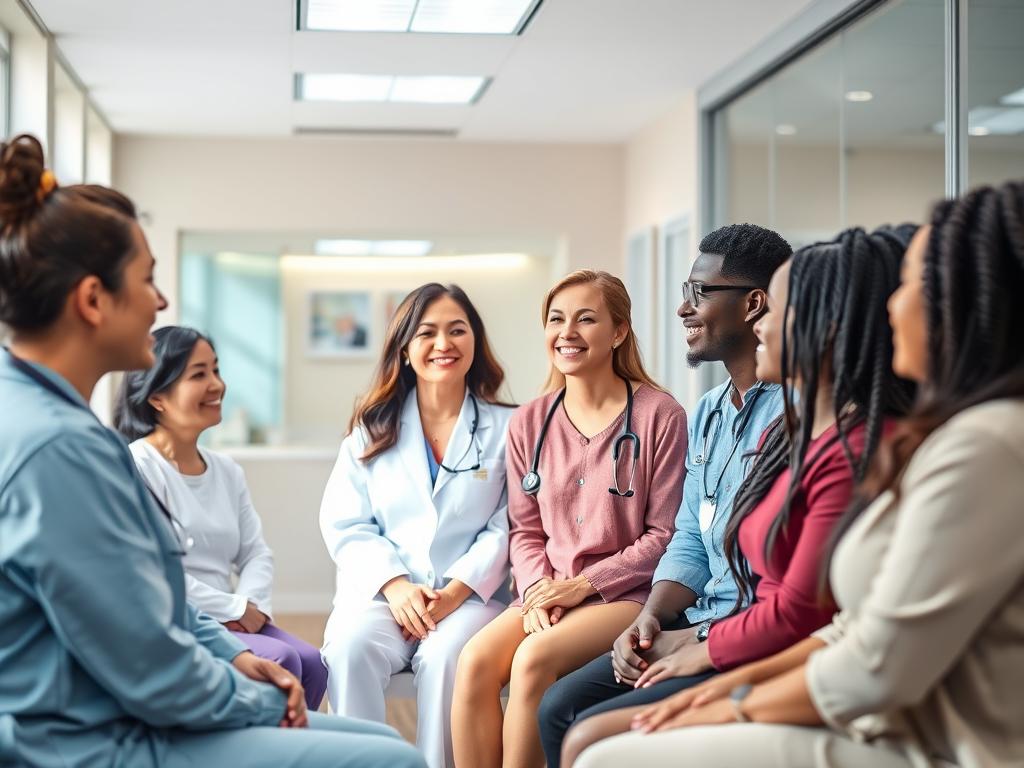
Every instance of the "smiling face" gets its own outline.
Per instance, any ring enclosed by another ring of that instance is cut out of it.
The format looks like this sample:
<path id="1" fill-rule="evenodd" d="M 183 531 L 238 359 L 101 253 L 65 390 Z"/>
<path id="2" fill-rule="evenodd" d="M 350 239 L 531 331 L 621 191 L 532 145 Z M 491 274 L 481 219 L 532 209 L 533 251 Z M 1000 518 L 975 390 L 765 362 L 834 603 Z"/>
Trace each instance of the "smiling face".
<path id="1" fill-rule="evenodd" d="M 125 263 L 121 284 L 117 292 L 110 295 L 111 299 L 103 304 L 106 308 L 100 330 L 99 343 L 102 347 L 102 355 L 109 360 L 108 367 L 112 370 L 138 370 L 150 368 L 154 364 L 152 328 L 157 312 L 167 307 L 167 301 L 155 286 L 153 276 L 155 262 L 141 229 L 137 224 L 131 223 L 135 250 Z"/>
<path id="2" fill-rule="evenodd" d="M 226 386 L 221 378 L 216 355 L 209 343 L 201 338 L 194 346 L 184 371 L 168 390 L 152 396 L 149 401 L 156 411 L 159 425 L 176 434 L 183 435 L 197 435 L 206 429 L 220 423 L 223 397 L 226 391 Z"/>
<path id="3" fill-rule="evenodd" d="M 583 376 L 611 367 L 613 350 L 625 339 L 628 330 L 624 325 L 615 325 L 599 287 L 596 283 L 582 283 L 568 286 L 557 293 L 551 300 L 546 319 L 545 334 L 549 358 L 553 366 L 565 376 Z"/>
<path id="4" fill-rule="evenodd" d="M 700 298 L 697 307 L 685 297 L 677 312 L 684 325 L 688 350 L 686 355 L 688 364 L 695 367 L 702 362 L 726 360 L 750 340 L 750 327 L 748 323 L 748 293 L 740 290 L 731 290 L 710 293 Z M 694 263 L 689 276 L 689 282 L 707 285 L 739 285 L 745 282 L 740 279 L 725 277 L 721 274 L 723 259 L 721 255 L 701 253 Z"/>
<path id="5" fill-rule="evenodd" d="M 756 350 L 756 375 L 759 380 L 772 383 L 782 383 L 782 373 L 783 337 L 788 298 L 788 288 L 791 265 L 792 261 L 787 261 L 773 275 L 769 285 L 767 303 L 767 312 L 754 324 L 754 332 L 760 342 Z"/>
<path id="6" fill-rule="evenodd" d="M 426 308 L 405 351 L 408 360 L 419 380 L 432 383 L 463 381 L 471 368 L 474 359 L 475 337 L 467 315 L 457 301 L 446 295 L 430 303 Z"/>
<path id="7" fill-rule="evenodd" d="M 927 226 L 918 230 L 908 248 L 902 265 L 900 286 L 890 297 L 887 304 L 890 324 L 892 328 L 894 349 L 893 366 L 894 372 L 901 377 L 918 382 L 924 382 L 928 375 L 928 359 L 927 318 L 923 282 L 925 254 L 931 227 Z"/>

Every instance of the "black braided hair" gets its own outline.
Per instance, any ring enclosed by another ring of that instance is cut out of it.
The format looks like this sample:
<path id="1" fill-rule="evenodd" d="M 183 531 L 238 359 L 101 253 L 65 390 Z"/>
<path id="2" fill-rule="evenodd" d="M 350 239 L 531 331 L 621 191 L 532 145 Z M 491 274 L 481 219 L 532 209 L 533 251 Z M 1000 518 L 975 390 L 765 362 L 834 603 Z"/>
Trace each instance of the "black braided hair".
<path id="1" fill-rule="evenodd" d="M 920 444 L 936 429 L 964 409 L 995 399 L 1024 397 L 1024 326 L 1018 309 L 1024 292 L 1024 181 L 1010 181 L 998 187 L 978 187 L 961 199 L 943 201 L 934 206 L 930 220 L 931 228 L 924 257 L 923 283 L 928 329 L 928 374 L 911 413 L 883 443 L 854 504 L 837 529 L 836 540 L 858 514 L 880 494 L 890 489 L 898 496 L 898 478 Z"/>
<path id="2" fill-rule="evenodd" d="M 870 234 L 859 228 L 844 230 L 834 240 L 801 247 L 792 257 L 786 313 L 793 320 L 782 336 L 782 367 L 784 413 L 769 426 L 751 470 L 738 491 L 724 539 L 731 570 L 740 590 L 734 613 L 754 597 L 755 581 L 739 545 L 739 528 L 786 468 L 792 469 L 786 497 L 771 526 L 763 548 L 768 558 L 778 537 L 788 524 L 791 507 L 806 469 L 818 454 L 808 455 L 819 387 L 832 387 L 838 436 L 857 482 L 863 478 L 881 438 L 884 417 L 904 416 L 913 400 L 914 386 L 892 372 L 893 347 L 886 302 L 898 285 L 901 261 L 915 228 L 908 225 L 897 228 L 882 228 Z M 863 451 L 855 456 L 848 439 L 851 429 L 863 423 L 865 432 Z M 801 382 L 799 402 L 795 403 L 788 383 L 795 378 Z"/>

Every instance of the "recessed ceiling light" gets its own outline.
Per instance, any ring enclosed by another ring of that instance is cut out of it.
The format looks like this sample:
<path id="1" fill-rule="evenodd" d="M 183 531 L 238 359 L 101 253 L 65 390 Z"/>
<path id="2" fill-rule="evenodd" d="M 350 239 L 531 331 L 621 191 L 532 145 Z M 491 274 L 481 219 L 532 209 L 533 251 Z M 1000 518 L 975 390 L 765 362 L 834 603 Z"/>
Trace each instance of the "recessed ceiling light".
<path id="1" fill-rule="evenodd" d="M 468 104 L 476 100 L 484 88 L 486 78 L 480 77 L 401 76 L 397 76 L 395 80 L 389 100 L 396 102 Z"/>
<path id="2" fill-rule="evenodd" d="M 855 103 L 872 101 L 873 97 L 873 93 L 866 90 L 850 90 L 845 95 L 845 99 L 850 102 L 855 102 Z"/>
<path id="3" fill-rule="evenodd" d="M 988 136 L 991 132 L 989 128 L 984 126 L 977 126 L 969 129 L 969 134 L 973 136 Z"/>
<path id="4" fill-rule="evenodd" d="M 300 99 L 310 101 L 318 100 L 341 101 L 381 102 L 388 100 L 394 78 L 390 76 L 338 74 L 315 74 L 307 73 L 299 76 L 297 92 Z"/>
<path id="5" fill-rule="evenodd" d="M 790 136 L 795 135 L 797 131 L 796 127 L 790 124 L 780 124 L 776 126 L 775 131 L 778 135 L 785 136 Z"/>
<path id="6" fill-rule="evenodd" d="M 366 256 L 370 255 L 391 256 L 422 256 L 430 252 L 433 246 L 432 242 L 423 240 L 386 240 L 318 239 L 314 245 L 314 254 L 328 256 Z"/>
<path id="7" fill-rule="evenodd" d="M 488 34 L 511 35 L 520 34 L 542 0 L 300 0 L 299 29 L 311 30 Z"/>
<path id="8" fill-rule="evenodd" d="M 474 102 L 482 93 L 488 81 L 486 77 L 440 76 L 403 76 L 303 73 L 296 76 L 296 97 L 301 100 L 314 101 L 321 100 L 355 102 L 385 102 L 451 104 L 469 104 Z"/>

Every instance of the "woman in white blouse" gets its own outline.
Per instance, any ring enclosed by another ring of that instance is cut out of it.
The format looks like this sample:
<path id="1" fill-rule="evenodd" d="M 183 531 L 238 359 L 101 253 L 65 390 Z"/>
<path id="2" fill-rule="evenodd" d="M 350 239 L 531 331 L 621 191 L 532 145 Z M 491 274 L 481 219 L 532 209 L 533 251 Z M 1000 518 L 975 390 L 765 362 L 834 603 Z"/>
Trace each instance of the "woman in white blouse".
<path id="1" fill-rule="evenodd" d="M 271 596 L 273 576 L 273 554 L 263 539 L 260 520 L 253 506 L 242 469 L 231 458 L 198 446 L 200 433 L 221 422 L 221 404 L 226 388 L 220 376 L 214 345 L 194 329 L 171 326 L 155 331 L 155 364 L 150 370 L 127 373 L 122 387 L 115 417 L 117 429 L 131 441 L 130 450 L 151 493 L 169 511 L 185 550 L 183 560 L 189 602 L 226 626 L 256 654 L 281 664 L 302 681 L 309 709 L 317 709 L 325 691 L 327 674 L 318 649 L 271 624 Z"/>

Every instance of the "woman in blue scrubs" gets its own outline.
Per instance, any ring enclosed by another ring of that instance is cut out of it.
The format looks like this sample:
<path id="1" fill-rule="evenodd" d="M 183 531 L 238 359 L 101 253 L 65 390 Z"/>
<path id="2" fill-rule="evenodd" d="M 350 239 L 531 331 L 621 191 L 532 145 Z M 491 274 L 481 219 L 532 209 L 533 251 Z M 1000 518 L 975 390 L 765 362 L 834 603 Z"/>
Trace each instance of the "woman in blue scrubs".
<path id="1" fill-rule="evenodd" d="M 123 440 L 100 424 L 87 405 L 98 378 L 110 371 L 145 368 L 153 364 L 151 326 L 166 303 L 152 282 L 154 262 L 129 200 L 111 189 L 92 186 L 57 187 L 37 139 L 21 135 L 0 147 L 0 322 L 11 331 L 10 348 L 0 350 L 0 724 L 0 766 L 290 766 L 424 766 L 421 757 L 386 726 L 306 713 L 300 682 L 275 663 L 256 657 L 216 622 L 187 605 L 181 561 L 182 549 L 173 521 L 148 495 Z"/>

